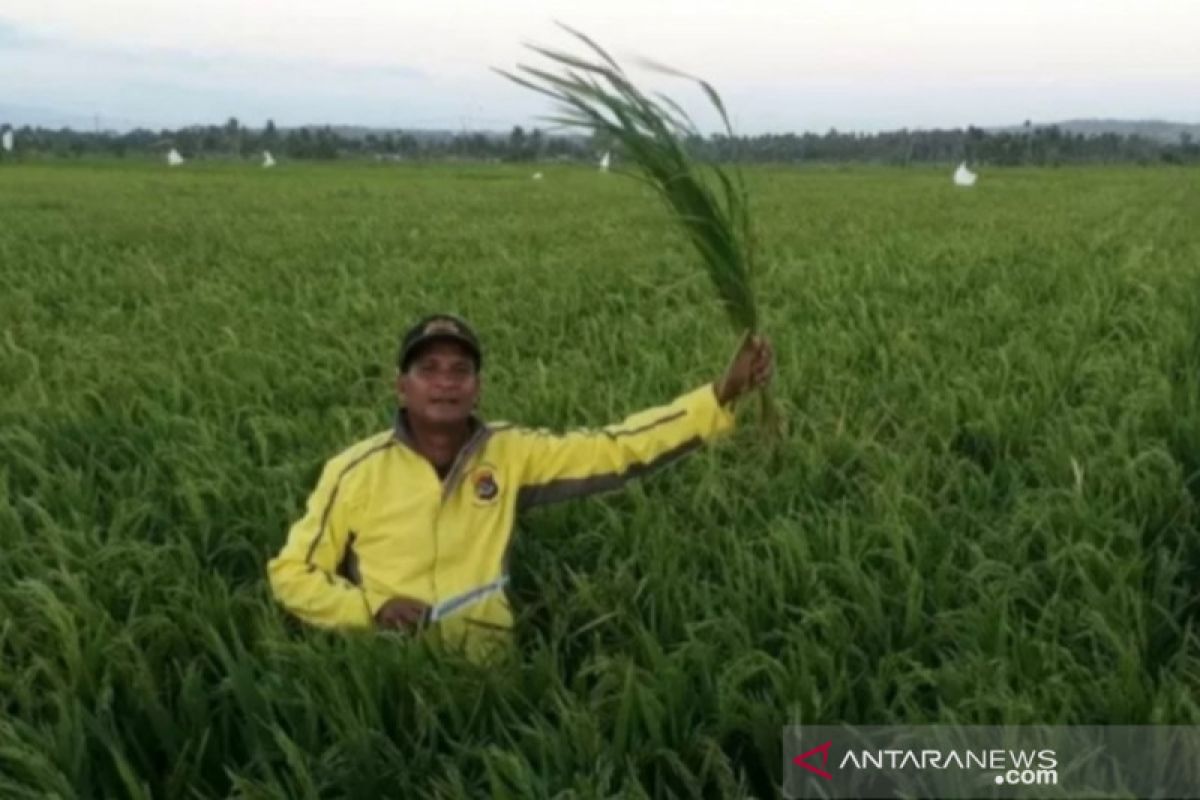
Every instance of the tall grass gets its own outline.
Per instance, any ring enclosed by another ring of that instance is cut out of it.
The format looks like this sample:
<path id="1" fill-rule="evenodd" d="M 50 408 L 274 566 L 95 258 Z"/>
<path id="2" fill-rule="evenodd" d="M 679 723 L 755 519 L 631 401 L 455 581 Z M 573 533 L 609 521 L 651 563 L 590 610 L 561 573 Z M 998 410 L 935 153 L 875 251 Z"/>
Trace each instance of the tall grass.
<path id="1" fill-rule="evenodd" d="M 607 421 L 712 378 L 726 355 L 707 333 L 725 320 L 688 248 L 633 184 L 552 165 L 538 184 L 507 168 L 316 166 L 266 172 L 200 166 L 186 173 L 100 165 L 6 168 L 0 202 L 0 623 L 0 797 L 186 797 L 773 796 L 781 778 L 781 727 L 790 721 L 1200 723 L 1197 514 L 1200 497 L 1196 174 L 1169 170 L 1010 171 L 993 175 L 965 197 L 939 172 L 878 170 L 748 171 L 762 234 L 760 310 L 774 321 L 793 432 L 769 463 L 751 438 L 739 436 L 617 496 L 548 509 L 522 523 L 514 557 L 520 657 L 487 671 L 395 635 L 341 636 L 301 628 L 269 601 L 262 572 L 329 454 L 388 423 L 392 342 L 404 323 L 429 308 L 455 307 L 478 324 L 490 349 L 485 410 L 491 417 L 564 427 Z"/>

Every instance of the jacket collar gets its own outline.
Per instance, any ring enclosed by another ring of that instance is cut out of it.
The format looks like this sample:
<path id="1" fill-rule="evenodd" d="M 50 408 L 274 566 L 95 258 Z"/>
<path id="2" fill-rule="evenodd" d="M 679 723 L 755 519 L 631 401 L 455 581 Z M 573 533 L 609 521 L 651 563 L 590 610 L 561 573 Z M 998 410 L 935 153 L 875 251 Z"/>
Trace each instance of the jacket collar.
<path id="1" fill-rule="evenodd" d="M 416 450 L 415 439 L 408 421 L 406 409 L 401 405 L 395 410 L 392 435 L 395 440 L 407 446 L 411 449 Z M 464 449 L 483 431 L 490 429 L 483 419 L 473 412 L 468 418 L 469 434 Z"/>
<path id="2" fill-rule="evenodd" d="M 472 454 L 481 448 L 491 435 L 492 429 L 479 417 L 473 413 L 469 416 L 470 435 L 455 457 L 448 472 L 442 480 L 443 498 L 448 497 L 456 485 L 461 475 L 463 467 Z M 406 446 L 412 451 L 418 453 L 404 407 L 399 407 L 396 412 L 393 430 L 393 438 Z"/>

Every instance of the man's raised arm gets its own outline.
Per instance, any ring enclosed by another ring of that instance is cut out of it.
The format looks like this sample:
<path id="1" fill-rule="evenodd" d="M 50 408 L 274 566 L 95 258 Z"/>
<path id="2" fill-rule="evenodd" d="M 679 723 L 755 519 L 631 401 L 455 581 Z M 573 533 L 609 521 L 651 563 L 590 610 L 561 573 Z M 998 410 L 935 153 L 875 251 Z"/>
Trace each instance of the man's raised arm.
<path id="1" fill-rule="evenodd" d="M 617 489 L 630 480 L 666 466 L 734 427 L 734 416 L 729 406 L 745 393 L 768 383 L 774 361 L 769 343 L 761 338 L 746 340 L 721 378 L 679 397 L 670 404 L 636 413 L 617 425 L 556 435 L 543 431 L 517 431 L 525 455 L 518 494 L 518 508 L 522 510 L 541 505 Z"/>

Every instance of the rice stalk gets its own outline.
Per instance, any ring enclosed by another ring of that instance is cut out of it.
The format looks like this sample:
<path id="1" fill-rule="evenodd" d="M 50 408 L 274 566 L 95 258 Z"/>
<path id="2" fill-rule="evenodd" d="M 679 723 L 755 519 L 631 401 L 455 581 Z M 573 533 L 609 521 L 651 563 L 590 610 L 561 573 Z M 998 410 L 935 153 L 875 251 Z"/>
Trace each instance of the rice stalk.
<path id="1" fill-rule="evenodd" d="M 505 78 L 557 101 L 557 112 L 546 119 L 563 126 L 599 134 L 619 143 L 636 171 L 617 170 L 652 186 L 699 254 L 702 265 L 716 290 L 718 299 L 740 339 L 739 348 L 760 330 L 760 313 L 753 290 L 754 266 L 754 242 L 748 196 L 741 171 L 712 163 L 703 168 L 689 154 L 684 142 L 702 136 L 682 105 L 658 92 L 652 97 L 637 87 L 613 58 L 588 36 L 567 26 L 560 26 L 583 44 L 589 53 L 584 57 L 530 44 L 529 49 L 550 61 L 557 71 L 521 64 L 517 73 L 497 69 Z M 644 64 L 655 71 L 697 82 L 719 115 L 728 137 L 734 136 L 723 100 L 709 82 L 647 60 Z M 767 392 L 761 392 L 763 418 L 768 427 L 778 432 L 780 418 Z"/>

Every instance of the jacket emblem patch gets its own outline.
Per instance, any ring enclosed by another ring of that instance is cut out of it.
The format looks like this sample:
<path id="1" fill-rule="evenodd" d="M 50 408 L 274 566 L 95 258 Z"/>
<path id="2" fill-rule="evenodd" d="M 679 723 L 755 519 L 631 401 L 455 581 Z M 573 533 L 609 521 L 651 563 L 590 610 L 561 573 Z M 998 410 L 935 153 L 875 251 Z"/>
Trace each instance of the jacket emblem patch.
<path id="1" fill-rule="evenodd" d="M 500 492 L 493 470 L 486 468 L 480 468 L 471 477 L 475 499 L 487 503 L 496 499 Z"/>

